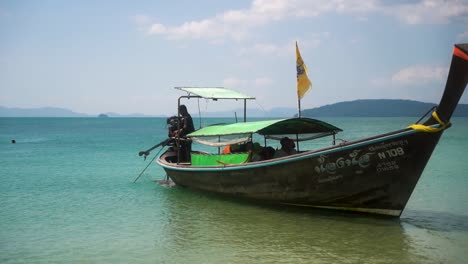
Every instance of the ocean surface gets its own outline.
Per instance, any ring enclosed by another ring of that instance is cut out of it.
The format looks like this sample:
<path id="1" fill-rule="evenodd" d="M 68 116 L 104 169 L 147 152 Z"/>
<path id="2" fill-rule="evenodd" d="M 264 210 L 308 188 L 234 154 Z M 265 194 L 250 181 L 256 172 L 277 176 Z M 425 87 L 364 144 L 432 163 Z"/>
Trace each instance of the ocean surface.
<path id="1" fill-rule="evenodd" d="M 468 263 L 468 118 L 454 118 L 452 127 L 445 132 L 400 219 L 392 219 L 324 210 L 268 206 L 237 201 L 187 190 L 183 188 L 160 185 L 156 182 L 165 178 L 165 172 L 156 164 L 150 165 L 137 182 L 133 182 L 159 149 L 154 150 L 146 161 L 137 155 L 140 150 L 146 150 L 166 137 L 165 118 L 0 118 L 0 263 Z M 328 118 L 323 119 L 345 130 L 338 138 L 351 140 L 405 127 L 414 122 L 417 118 Z M 230 120 L 211 119 L 212 124 Z"/>

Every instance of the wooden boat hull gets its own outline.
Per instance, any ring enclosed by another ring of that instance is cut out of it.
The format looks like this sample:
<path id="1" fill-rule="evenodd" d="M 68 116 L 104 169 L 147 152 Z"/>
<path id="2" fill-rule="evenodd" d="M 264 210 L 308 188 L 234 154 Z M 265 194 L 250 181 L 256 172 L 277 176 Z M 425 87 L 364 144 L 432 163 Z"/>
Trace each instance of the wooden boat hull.
<path id="1" fill-rule="evenodd" d="M 214 193 L 277 203 L 373 213 L 394 216 L 400 216 L 442 133 L 428 133 L 411 130 L 404 130 L 398 132 L 387 134 L 364 140 L 352 142 L 315 152 L 311 151 L 275 160 L 228 166 L 206 167 L 193 167 L 180 164 L 172 164 L 165 161 L 169 154 L 163 154 L 157 162 L 165 169 L 167 174 L 177 185 Z"/>

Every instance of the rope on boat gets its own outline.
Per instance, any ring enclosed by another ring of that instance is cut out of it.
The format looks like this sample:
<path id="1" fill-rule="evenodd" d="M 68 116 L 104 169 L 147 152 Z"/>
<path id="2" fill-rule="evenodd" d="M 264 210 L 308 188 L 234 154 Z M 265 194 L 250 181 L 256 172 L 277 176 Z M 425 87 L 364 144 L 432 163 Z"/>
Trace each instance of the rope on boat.
<path id="1" fill-rule="evenodd" d="M 159 154 L 164 148 L 161 148 L 159 151 L 148 164 L 138 176 L 134 181 L 133 183 L 135 183 L 141 176 L 146 170 L 153 162 Z"/>
<path id="2" fill-rule="evenodd" d="M 432 117 L 437 121 L 439 125 L 438 127 L 434 127 L 428 126 L 421 124 L 413 124 L 407 127 L 410 128 L 412 128 L 411 129 L 423 132 L 434 133 L 439 132 L 444 130 L 450 126 L 450 122 L 446 123 L 445 123 L 440 119 L 435 111 L 432 112 Z"/>

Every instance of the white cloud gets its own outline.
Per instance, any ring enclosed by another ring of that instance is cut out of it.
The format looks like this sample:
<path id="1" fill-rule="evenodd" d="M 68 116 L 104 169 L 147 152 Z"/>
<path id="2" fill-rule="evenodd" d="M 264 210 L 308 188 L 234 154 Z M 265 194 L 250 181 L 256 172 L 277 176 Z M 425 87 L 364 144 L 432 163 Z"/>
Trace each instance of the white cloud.
<path id="1" fill-rule="evenodd" d="M 289 57 L 293 55 L 295 56 L 295 40 L 289 40 L 285 44 L 279 45 L 271 43 L 256 43 L 251 46 L 242 48 L 237 54 L 243 56 L 253 54 L 257 55 L 272 56 L 285 56 Z M 319 34 L 315 34 L 312 38 L 307 40 L 301 39 L 297 39 L 300 49 L 313 48 L 317 48 L 320 44 L 322 38 L 327 38 L 330 34 L 327 32 Z"/>
<path id="2" fill-rule="evenodd" d="M 449 68 L 443 67 L 419 66 L 412 66 L 400 70 L 391 77 L 391 81 L 396 83 L 405 84 L 417 84 L 426 83 L 434 81 L 443 81 L 447 77 L 448 69 Z"/>
<path id="3" fill-rule="evenodd" d="M 451 19 L 458 17 L 468 17 L 468 1 L 452 0 L 423 0 L 415 3 L 402 4 L 390 6 L 389 8 L 382 9 L 384 13 L 392 15 L 398 18 L 408 24 L 444 24 L 449 23 Z"/>
<path id="4" fill-rule="evenodd" d="M 246 39 L 249 35 L 250 31 L 257 27 L 276 21 L 292 17 L 317 16 L 325 12 L 335 11 L 342 13 L 360 13 L 374 9 L 374 1 L 348 1 L 344 4 L 341 0 L 336 0 L 331 2 L 321 1 L 287 0 L 254 0 L 249 9 L 233 10 L 229 10 L 210 18 L 197 21 L 189 21 L 177 26 L 169 26 L 158 23 L 154 23 L 148 27 L 148 34 L 156 34 L 163 35 L 170 39 L 199 38 L 205 38 L 213 40 L 228 39 L 239 41 Z"/>
<path id="5" fill-rule="evenodd" d="M 162 35 L 170 39 L 203 38 L 218 41 L 228 39 L 239 41 L 245 40 L 254 29 L 272 22 L 290 18 L 307 17 L 314 17 L 329 13 L 347 14 L 355 16 L 359 20 L 365 20 L 367 14 L 383 14 L 393 16 L 408 24 L 437 23 L 447 23 L 455 17 L 468 17 L 468 2 L 460 0 L 423 0 L 410 3 L 396 4 L 392 3 L 388 4 L 377 0 L 332 0 L 328 1 L 314 0 L 254 0 L 248 9 L 229 10 L 211 17 L 196 21 L 188 21 L 180 25 L 172 26 L 156 23 L 147 27 L 148 34 L 155 34 Z M 142 19 L 147 22 L 143 15 Z"/>
<path id="6" fill-rule="evenodd" d="M 259 77 L 261 78 L 257 78 L 253 80 L 253 82 L 256 87 L 265 86 L 269 86 L 273 84 L 273 80 L 267 77 Z"/>
<path id="7" fill-rule="evenodd" d="M 251 54 L 264 55 L 286 55 L 293 54 L 294 50 L 294 45 L 289 42 L 287 44 L 283 45 L 279 45 L 268 43 L 257 43 L 250 47 L 247 47 L 240 50 L 239 55 L 247 55 Z"/>
<path id="8" fill-rule="evenodd" d="M 167 30 L 165 26 L 161 24 L 152 24 L 149 30 L 149 33 L 154 34 L 152 33 L 157 34 L 166 34 L 167 32 Z"/>
<path id="9" fill-rule="evenodd" d="M 415 65 L 413 66 L 407 67 L 400 70 L 393 74 L 389 77 L 378 77 L 373 79 L 369 81 L 369 84 L 374 87 L 387 87 L 395 85 L 399 86 L 403 85 L 406 86 L 410 85 L 426 84 L 436 82 L 443 82 L 447 78 L 448 72 L 448 68 L 446 67 L 435 66 L 421 65 Z"/>

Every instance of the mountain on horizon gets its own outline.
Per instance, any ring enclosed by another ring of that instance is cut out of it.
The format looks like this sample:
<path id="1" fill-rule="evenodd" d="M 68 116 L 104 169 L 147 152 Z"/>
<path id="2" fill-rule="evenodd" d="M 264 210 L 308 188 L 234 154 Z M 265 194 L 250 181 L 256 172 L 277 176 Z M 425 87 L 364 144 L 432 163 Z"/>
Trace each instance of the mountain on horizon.
<path id="1" fill-rule="evenodd" d="M 311 117 L 420 117 L 422 116 L 433 107 L 437 105 L 433 103 L 428 103 L 410 100 L 392 99 L 363 99 L 337 103 L 310 109 L 306 109 L 302 111 L 302 116 Z M 468 104 L 459 104 L 456 109 L 453 116 L 468 116 Z"/>
<path id="2" fill-rule="evenodd" d="M 137 113 L 129 114 L 122 114 L 110 112 L 93 115 L 78 113 L 68 109 L 55 107 L 26 108 L 11 108 L 0 106 L 0 117 L 97 117 L 102 114 L 106 115 L 109 117 L 153 117 L 151 116 Z"/>
<path id="3" fill-rule="evenodd" d="M 420 117 L 437 104 L 409 100 L 393 99 L 363 99 L 337 103 L 309 109 L 302 110 L 302 116 L 307 117 Z M 166 117 L 163 115 L 148 115 L 136 113 L 132 114 L 122 114 L 110 112 L 106 112 L 93 115 L 78 113 L 68 109 L 52 107 L 32 108 L 28 109 L 18 108 L 9 108 L 0 106 L 0 117 L 97 117 L 101 114 L 111 117 Z M 297 116 L 297 108 L 279 107 L 266 110 L 255 108 L 247 110 L 247 117 L 268 118 L 281 118 Z M 235 117 L 236 115 L 239 120 L 243 118 L 243 109 L 235 109 L 228 111 L 203 113 L 202 116 L 207 117 Z M 459 104 L 456 109 L 453 116 L 464 117 L 468 117 L 468 104 Z M 192 117 L 198 117 L 198 113 L 192 113 Z"/>
<path id="4" fill-rule="evenodd" d="M 53 107 L 29 108 L 9 108 L 0 106 L 0 117 L 89 117 L 89 115 L 74 112 L 68 109 Z"/>

